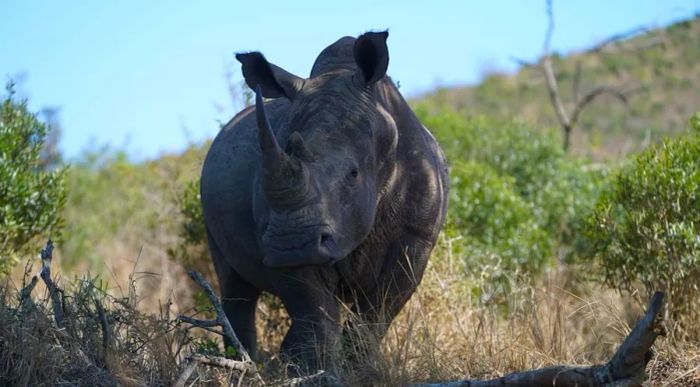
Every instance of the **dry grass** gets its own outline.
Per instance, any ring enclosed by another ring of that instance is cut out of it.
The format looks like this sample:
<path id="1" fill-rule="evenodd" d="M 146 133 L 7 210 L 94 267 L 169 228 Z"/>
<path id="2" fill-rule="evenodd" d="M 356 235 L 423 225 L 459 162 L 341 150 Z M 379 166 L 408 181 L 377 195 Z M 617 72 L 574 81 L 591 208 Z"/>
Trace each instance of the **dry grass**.
<path id="1" fill-rule="evenodd" d="M 393 324 L 382 345 L 367 345 L 355 350 L 360 353 L 346 354 L 340 358 L 342 378 L 349 385 L 405 385 L 411 382 L 453 380 L 469 378 L 494 378 L 511 372 L 560 364 L 587 365 L 607 362 L 647 306 L 648 299 L 636 295 L 624 296 L 615 291 L 581 281 L 565 269 L 550 271 L 532 285 L 523 284 L 503 302 L 491 303 L 474 299 L 466 286 L 461 257 L 450 255 L 444 239 L 434 255 L 419 289 Z M 700 343 L 670 337 L 657 340 L 655 357 L 649 365 L 650 385 L 700 385 Z M 287 318 L 276 298 L 260 304 L 258 327 L 263 351 L 270 354 L 277 350 L 287 324 Z M 360 324 L 354 335 L 370 337 Z M 362 359 L 359 365 L 350 363 L 347 358 Z"/>
<path id="2" fill-rule="evenodd" d="M 339 359 L 339 374 L 346 385 L 403 385 L 413 382 L 495 377 L 514 371 L 559 364 L 593 364 L 607 361 L 640 314 L 648 300 L 622 296 L 612 291 L 576 281 L 566 270 L 552 271 L 530 285 L 522 285 L 501 303 L 475 299 L 466 285 L 460 257 L 452 257 L 442 245 L 437 251 L 417 292 L 392 325 L 382 345 L 366 344 L 351 356 L 361 361 L 352 364 L 346 355 Z M 22 283 L 6 281 L 0 293 L 0 385 L 66 384 L 77 385 L 167 385 L 175 379 L 187 354 L 206 348 L 212 337 L 190 330 L 174 321 L 174 310 L 187 311 L 191 308 L 183 301 L 177 308 L 167 300 L 139 299 L 138 287 L 161 274 L 156 271 L 145 276 L 139 266 L 131 266 L 131 275 L 110 290 L 98 281 L 86 279 L 73 281 L 66 290 L 70 324 L 63 330 L 55 329 L 45 294 L 30 304 L 21 301 L 18 291 Z M 650 385 L 700 385 L 700 343 L 661 337 L 655 346 L 656 354 L 649 366 Z M 285 376 L 285 366 L 275 355 L 288 323 L 277 299 L 270 297 L 261 303 L 258 312 L 263 375 L 272 384 Z M 232 374 L 222 370 L 200 366 L 189 382 L 195 385 L 226 385 Z M 183 277 L 166 283 L 170 286 L 155 294 L 191 294 L 191 282 Z M 109 326 L 106 331 L 102 326 L 98 303 L 103 308 Z M 365 336 L 364 328 L 360 323 L 355 334 Z M 37 289 L 34 296 L 43 294 Z"/>
<path id="3" fill-rule="evenodd" d="M 188 354 L 201 348 L 201 336 L 194 335 L 174 318 L 172 300 L 164 300 L 156 305 L 143 306 L 137 291 L 139 272 L 133 270 L 125 282 L 116 288 L 108 289 L 105 282 L 97 278 L 77 278 L 69 282 L 58 280 L 58 286 L 63 288 L 64 327 L 58 328 L 51 310 L 48 291 L 41 284 L 35 288 L 31 297 L 24 296 L 32 269 L 27 267 L 20 283 L 9 278 L 0 284 L 0 358 L 0 385 L 25 386 L 35 385 L 116 386 L 168 385 L 176 378 L 183 360 Z M 231 377 L 230 373 L 215 369 L 198 375 L 198 384 L 223 385 Z M 156 309 L 158 313 L 144 313 L 142 309 Z"/>
<path id="4" fill-rule="evenodd" d="M 535 286 L 513 294 L 508 311 L 493 305 L 485 306 L 450 292 L 448 287 L 442 286 L 447 279 L 434 264 L 428 271 L 418 292 L 393 324 L 389 335 L 383 343 L 383 357 L 379 374 L 387 385 L 402 385 L 408 382 L 425 381 L 494 378 L 511 372 L 560 364 L 587 365 L 606 362 L 629 332 L 647 302 L 624 297 L 612 291 L 579 284 L 573 292 L 564 273 L 550 273 Z M 656 356 L 649 367 L 650 385 L 700 385 L 700 345 L 696 342 L 681 342 L 660 338 L 655 346 Z"/>

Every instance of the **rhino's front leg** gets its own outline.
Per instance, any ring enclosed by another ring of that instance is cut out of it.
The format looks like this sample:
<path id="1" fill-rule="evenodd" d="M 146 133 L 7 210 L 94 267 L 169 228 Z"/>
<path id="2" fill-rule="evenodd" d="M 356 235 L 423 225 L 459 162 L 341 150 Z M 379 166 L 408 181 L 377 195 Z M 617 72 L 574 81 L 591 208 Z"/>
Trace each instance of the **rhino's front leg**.
<path id="1" fill-rule="evenodd" d="M 329 371 L 334 369 L 334 361 L 338 355 L 341 326 L 339 322 L 340 303 L 334 292 L 337 282 L 333 280 L 333 275 L 318 267 L 296 269 L 275 287 L 292 320 L 292 324 L 283 341 L 281 351 L 297 367 L 296 372 L 303 374 L 313 372 L 321 369 Z"/>
<path id="2" fill-rule="evenodd" d="M 357 292 L 356 301 L 353 305 L 353 310 L 364 324 L 376 338 L 376 342 L 380 342 L 386 333 L 392 321 L 414 293 L 422 278 L 435 242 L 427 238 L 408 234 L 391 244 L 384 259 L 384 265 L 376 287 L 370 290 Z M 345 332 L 350 336 L 357 336 L 358 332 Z M 355 329 L 351 321 L 349 329 Z"/>

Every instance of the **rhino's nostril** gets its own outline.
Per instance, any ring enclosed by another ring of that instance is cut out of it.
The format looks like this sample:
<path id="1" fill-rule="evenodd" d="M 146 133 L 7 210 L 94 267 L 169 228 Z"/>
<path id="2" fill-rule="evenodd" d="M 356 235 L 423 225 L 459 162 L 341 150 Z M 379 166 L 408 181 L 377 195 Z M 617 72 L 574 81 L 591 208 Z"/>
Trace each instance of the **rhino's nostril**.
<path id="1" fill-rule="evenodd" d="M 327 243 L 333 241 L 333 239 L 330 233 L 322 233 L 320 239 L 320 244 L 322 244 L 322 245 Z"/>

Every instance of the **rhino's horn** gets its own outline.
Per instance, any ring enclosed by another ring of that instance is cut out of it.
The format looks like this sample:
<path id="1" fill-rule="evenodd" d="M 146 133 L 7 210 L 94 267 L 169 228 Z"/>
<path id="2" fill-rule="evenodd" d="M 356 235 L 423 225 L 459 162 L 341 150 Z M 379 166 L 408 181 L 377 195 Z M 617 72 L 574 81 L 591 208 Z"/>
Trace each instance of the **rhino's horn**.
<path id="1" fill-rule="evenodd" d="M 264 107 L 260 85 L 256 89 L 256 114 L 259 142 L 262 155 L 263 179 L 263 190 L 268 203 L 271 207 L 281 210 L 295 206 L 304 201 L 308 188 L 308 171 L 300 160 L 291 158 L 282 151 L 276 139 Z"/>
<path id="2" fill-rule="evenodd" d="M 281 154 L 281 150 L 278 144 L 266 114 L 261 89 L 259 85 L 256 88 L 256 114 L 260 147 L 264 157 L 280 158 Z"/>

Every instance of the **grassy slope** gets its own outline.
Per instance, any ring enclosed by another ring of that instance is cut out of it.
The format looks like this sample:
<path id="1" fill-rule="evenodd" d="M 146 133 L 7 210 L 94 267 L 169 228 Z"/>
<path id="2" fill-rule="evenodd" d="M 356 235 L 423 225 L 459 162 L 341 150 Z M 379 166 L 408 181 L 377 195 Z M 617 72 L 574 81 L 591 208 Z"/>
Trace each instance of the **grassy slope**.
<path id="1" fill-rule="evenodd" d="M 576 153 L 602 158 L 615 158 L 641 148 L 650 141 L 655 141 L 666 135 L 678 133 L 686 128 L 687 119 L 700 107 L 700 89 L 696 86 L 700 75 L 700 16 L 662 29 L 658 29 L 609 46 L 597 53 L 581 53 L 555 58 L 554 66 L 563 100 L 571 106 L 573 82 L 577 61 L 581 63 L 580 96 L 599 86 L 612 86 L 629 94 L 629 109 L 607 94 L 596 100 L 581 114 L 579 130 L 573 141 L 573 148 Z M 537 127 L 558 125 L 548 97 L 543 78 L 538 68 L 526 67 L 514 75 L 492 74 L 477 86 L 441 89 L 420 98 L 420 102 L 431 104 L 435 109 L 448 106 L 471 115 L 484 115 L 497 117 L 512 116 L 526 119 Z"/>

